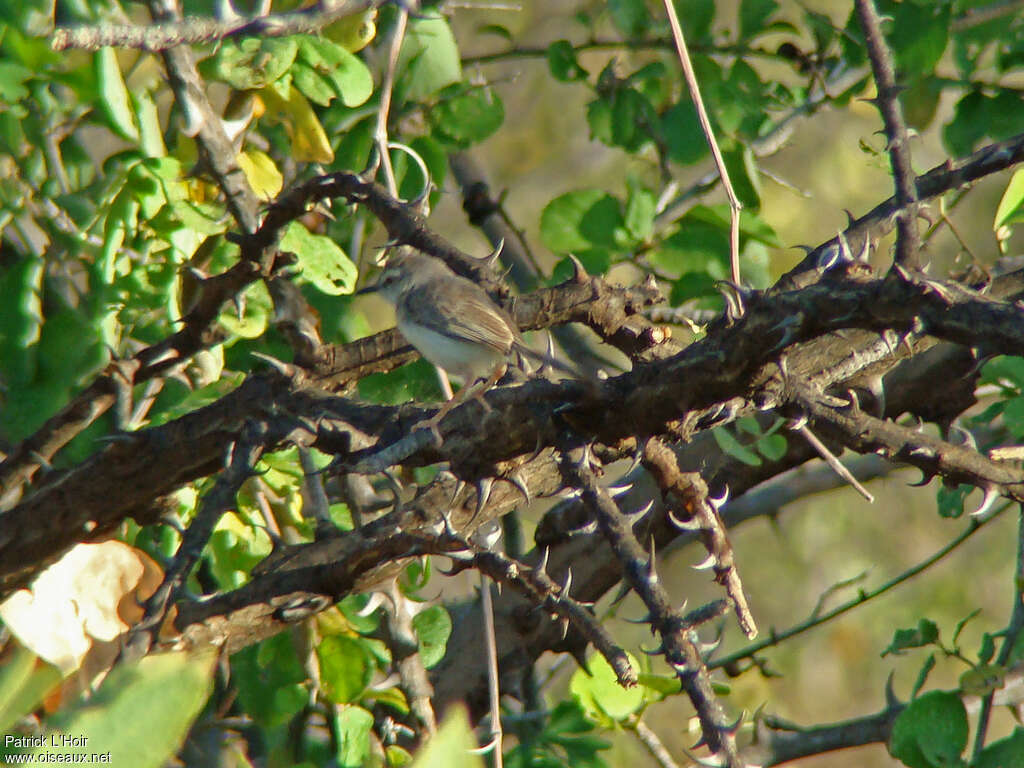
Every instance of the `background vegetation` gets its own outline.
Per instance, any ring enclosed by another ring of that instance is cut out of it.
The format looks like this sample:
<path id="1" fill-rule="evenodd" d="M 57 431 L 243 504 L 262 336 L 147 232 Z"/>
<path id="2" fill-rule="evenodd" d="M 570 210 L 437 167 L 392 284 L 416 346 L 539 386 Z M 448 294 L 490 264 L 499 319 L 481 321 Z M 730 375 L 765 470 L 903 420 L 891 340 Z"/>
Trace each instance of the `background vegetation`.
<path id="1" fill-rule="evenodd" d="M 1024 193 L 1024 3 L 1008 0 L 676 1 L 699 85 L 741 209 L 738 244 L 741 285 L 730 285 L 730 209 L 682 74 L 663 6 L 638 0 L 497 4 L 119 2 L 22 0 L 0 9 L 0 477 L 0 727 L 14 736 L 57 735 L 59 741 L 6 743 L 4 752 L 110 753 L 114 765 L 480 765 L 470 747 L 494 742 L 477 572 L 504 585 L 494 598 L 506 765 L 741 764 L 1024 766 L 1020 721 L 1024 570 L 1022 439 L 1024 431 L 1021 227 Z M 372 279 L 383 247 L 413 244 L 481 282 L 531 332 L 551 327 L 560 352 L 600 385 L 535 380 L 458 407 L 442 422 L 440 446 L 414 428 L 443 396 L 436 372 L 403 343 L 380 300 L 351 295 Z M 843 460 L 875 499 L 869 503 L 821 459 L 849 448 Z M 869 58 L 863 15 L 875 7 L 885 40 Z M 899 87 L 877 87 L 887 58 Z"/>

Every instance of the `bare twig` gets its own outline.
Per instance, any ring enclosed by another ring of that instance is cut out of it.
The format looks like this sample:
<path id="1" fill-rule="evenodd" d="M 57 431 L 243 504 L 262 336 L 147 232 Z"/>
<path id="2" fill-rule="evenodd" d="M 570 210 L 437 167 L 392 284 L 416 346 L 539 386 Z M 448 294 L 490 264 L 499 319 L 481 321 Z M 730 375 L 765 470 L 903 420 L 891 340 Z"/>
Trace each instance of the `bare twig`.
<path id="1" fill-rule="evenodd" d="M 982 520 L 972 520 L 960 534 L 944 546 L 928 557 L 872 590 L 859 592 L 857 596 L 824 613 L 817 610 L 805 620 L 782 631 L 776 631 L 773 627 L 765 639 L 750 644 L 730 654 L 717 658 L 708 664 L 710 669 L 724 669 L 731 675 L 737 674 L 741 671 L 737 664 L 744 659 L 751 658 L 764 649 L 776 646 L 793 637 L 823 624 L 865 603 L 890 591 L 897 586 L 909 580 L 938 562 L 957 548 L 993 518 Z"/>
<path id="2" fill-rule="evenodd" d="M 994 661 L 997 666 L 1006 668 L 1021 633 L 1024 629 L 1024 508 L 1020 508 L 1018 523 L 1018 533 L 1016 567 L 1013 581 L 1014 585 L 1013 602 L 1009 623 L 1002 636 L 1002 644 L 998 655 Z M 973 749 L 973 762 L 977 763 L 985 746 L 985 742 L 996 691 L 991 691 L 982 697 L 981 708 L 978 716 Z"/>
<path id="3" fill-rule="evenodd" d="M 334 22 L 371 6 L 373 2 L 347 2 L 315 4 L 300 10 L 251 18 L 240 17 L 225 19 L 191 17 L 187 19 L 167 20 L 148 26 L 105 24 L 91 26 L 57 27 L 50 38 L 53 49 L 57 51 L 72 48 L 95 50 L 107 46 L 134 48 L 149 51 L 161 51 L 181 45 L 205 43 L 237 36 L 276 37 L 315 32 Z"/>
<path id="4" fill-rule="evenodd" d="M 688 87 L 695 106 L 701 126 L 713 156 L 729 201 L 731 215 L 730 238 L 731 274 L 733 283 L 740 284 L 741 280 L 739 260 L 739 219 L 742 206 L 732 186 L 725 163 L 718 145 L 701 97 L 699 86 L 688 52 L 683 32 L 673 2 L 669 0 L 665 0 L 664 4 L 668 15 L 679 58 Z"/>
<path id="5" fill-rule="evenodd" d="M 873 0 L 856 0 L 856 11 L 862 29 L 877 88 L 876 104 L 883 117 L 894 178 L 898 229 L 895 262 L 909 269 L 919 268 L 921 243 L 917 224 L 918 194 L 911 162 L 908 132 L 899 100 L 892 57 L 881 29 L 881 23 Z"/>
<path id="6" fill-rule="evenodd" d="M 801 423 L 792 430 L 802 436 L 816 451 L 836 473 L 848 483 L 869 502 L 874 502 L 874 497 L 856 478 L 814 433 L 809 429 L 805 423 Z"/>

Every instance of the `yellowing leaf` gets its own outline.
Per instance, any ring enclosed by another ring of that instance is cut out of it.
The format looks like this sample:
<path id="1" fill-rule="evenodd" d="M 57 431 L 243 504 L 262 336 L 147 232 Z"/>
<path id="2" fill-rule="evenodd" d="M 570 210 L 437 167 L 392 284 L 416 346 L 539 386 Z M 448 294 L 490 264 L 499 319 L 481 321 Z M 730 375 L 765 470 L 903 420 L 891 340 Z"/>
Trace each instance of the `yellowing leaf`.
<path id="1" fill-rule="evenodd" d="M 266 116 L 269 120 L 283 123 L 291 140 L 294 159 L 301 162 L 330 163 L 333 159 L 334 155 L 324 130 L 314 110 L 306 98 L 294 87 L 289 87 L 287 99 L 283 98 L 276 89 L 270 87 L 260 90 L 259 95 L 267 110 Z"/>
<path id="2" fill-rule="evenodd" d="M 128 624 L 142 617 L 137 604 L 151 593 L 160 580 L 155 564 L 141 552 L 118 541 L 109 541 L 99 544 L 79 544 L 41 574 L 28 590 L 19 590 L 0 606 L 0 616 L 11 631 L 31 650 L 68 673 L 77 668 L 96 640 L 111 641 L 128 629 Z M 134 613 L 126 614 L 128 607 L 134 607 Z"/>
<path id="3" fill-rule="evenodd" d="M 372 41 L 376 33 L 375 20 L 378 12 L 374 9 L 361 12 L 341 19 L 325 29 L 324 33 L 328 38 L 341 45 L 352 53 L 358 52 Z"/>
<path id="4" fill-rule="evenodd" d="M 245 174 L 255 194 L 262 199 L 271 199 L 276 197 L 280 192 L 283 186 L 283 177 L 271 158 L 265 153 L 259 150 L 246 150 L 239 153 L 237 159 L 239 166 Z"/>

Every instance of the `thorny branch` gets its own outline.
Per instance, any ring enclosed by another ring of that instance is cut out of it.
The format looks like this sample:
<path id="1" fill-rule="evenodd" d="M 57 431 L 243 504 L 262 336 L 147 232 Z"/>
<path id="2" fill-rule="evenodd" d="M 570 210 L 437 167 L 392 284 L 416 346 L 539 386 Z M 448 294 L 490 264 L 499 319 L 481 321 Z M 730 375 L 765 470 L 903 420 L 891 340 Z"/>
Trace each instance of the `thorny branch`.
<path id="1" fill-rule="evenodd" d="M 885 41 L 874 0 L 856 0 L 855 5 L 877 87 L 876 103 L 883 117 L 896 190 L 897 230 L 896 263 L 910 269 L 919 268 L 921 243 L 917 223 L 918 199 L 910 153 L 908 132 L 898 94 L 892 54 Z"/>
<path id="2" fill-rule="evenodd" d="M 694 626 L 688 624 L 681 611 L 675 609 L 657 574 L 654 548 L 647 554 L 637 540 L 628 519 L 621 512 L 607 491 L 600 487 L 590 466 L 592 455 L 587 444 L 574 444 L 566 437 L 561 448 L 563 455 L 561 468 L 567 482 L 581 489 L 583 501 L 595 517 L 602 532 L 620 562 L 624 579 L 641 598 L 648 610 L 650 627 L 661 636 L 661 652 L 680 680 L 682 687 L 694 706 L 701 724 L 703 739 L 714 756 L 732 768 L 745 765 L 738 752 L 735 741 L 735 732 L 740 722 L 730 723 L 713 692 L 708 674 L 695 640 Z"/>

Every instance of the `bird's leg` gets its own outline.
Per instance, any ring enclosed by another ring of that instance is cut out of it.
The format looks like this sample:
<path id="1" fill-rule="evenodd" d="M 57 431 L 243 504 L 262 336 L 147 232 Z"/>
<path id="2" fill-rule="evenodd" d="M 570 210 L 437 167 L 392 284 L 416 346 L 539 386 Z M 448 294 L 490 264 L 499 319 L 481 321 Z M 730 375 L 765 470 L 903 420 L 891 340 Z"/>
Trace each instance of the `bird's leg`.
<path id="1" fill-rule="evenodd" d="M 455 407 L 471 398 L 477 401 L 488 414 L 492 409 L 483 398 L 484 394 L 501 379 L 507 369 L 507 364 L 502 361 L 494 370 L 488 378 L 470 386 L 465 386 L 453 397 L 445 402 L 435 415 L 414 425 L 413 430 L 424 428 L 430 429 L 439 444 L 443 441 L 437 427 L 441 420 Z"/>

